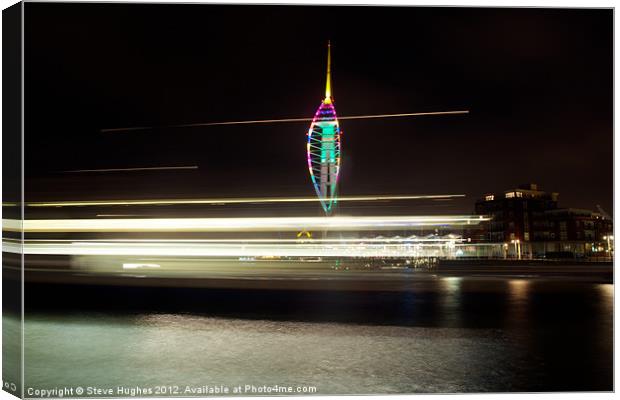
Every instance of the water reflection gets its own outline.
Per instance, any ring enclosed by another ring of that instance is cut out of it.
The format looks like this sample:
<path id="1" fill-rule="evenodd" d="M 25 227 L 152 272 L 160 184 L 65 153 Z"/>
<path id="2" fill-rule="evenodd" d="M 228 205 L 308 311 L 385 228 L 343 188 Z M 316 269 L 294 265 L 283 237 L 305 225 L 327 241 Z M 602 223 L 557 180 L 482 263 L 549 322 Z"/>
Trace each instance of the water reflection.
<path id="1" fill-rule="evenodd" d="M 528 298 L 528 294 L 529 288 L 531 281 L 524 279 L 511 279 L 508 281 L 509 289 L 509 294 L 511 298 L 511 302 L 515 305 L 519 305 L 521 306 L 526 305 Z"/>
<path id="2" fill-rule="evenodd" d="M 440 316 L 441 324 L 445 326 L 459 326 L 462 324 L 461 317 L 459 310 L 461 303 L 460 297 L 461 293 L 461 285 L 464 278 L 458 277 L 444 277 L 439 279 L 439 292 Z"/>
<path id="3" fill-rule="evenodd" d="M 68 287 L 51 292 L 44 286 L 28 288 L 40 294 L 41 301 L 29 299 L 26 323 L 26 348 L 27 382 L 31 385 L 66 385 L 165 384 L 239 384 L 240 380 L 255 384 L 317 384 L 321 394 L 344 393 L 469 392 L 487 391 L 608 390 L 612 388 L 612 337 L 613 285 L 524 279 L 501 279 L 431 276 L 426 279 L 412 279 L 406 291 L 385 292 L 194 290 Z"/>
<path id="4" fill-rule="evenodd" d="M 612 315 L 613 311 L 614 299 L 614 284 L 598 284 L 597 287 L 600 294 L 601 302 L 602 313 L 608 315 Z"/>

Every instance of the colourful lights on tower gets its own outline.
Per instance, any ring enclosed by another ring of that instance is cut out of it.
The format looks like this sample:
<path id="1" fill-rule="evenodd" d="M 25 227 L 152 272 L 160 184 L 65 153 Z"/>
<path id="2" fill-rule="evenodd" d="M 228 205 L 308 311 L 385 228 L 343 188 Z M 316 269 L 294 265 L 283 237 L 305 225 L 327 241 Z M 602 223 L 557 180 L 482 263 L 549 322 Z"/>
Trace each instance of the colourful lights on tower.
<path id="1" fill-rule="evenodd" d="M 341 134 L 336 113 L 333 102 L 331 87 L 331 46 L 328 41 L 327 73 L 325 97 L 315 114 L 307 134 L 307 162 L 312 182 L 322 207 L 326 214 L 331 214 L 337 202 L 337 187 L 341 156 Z"/>

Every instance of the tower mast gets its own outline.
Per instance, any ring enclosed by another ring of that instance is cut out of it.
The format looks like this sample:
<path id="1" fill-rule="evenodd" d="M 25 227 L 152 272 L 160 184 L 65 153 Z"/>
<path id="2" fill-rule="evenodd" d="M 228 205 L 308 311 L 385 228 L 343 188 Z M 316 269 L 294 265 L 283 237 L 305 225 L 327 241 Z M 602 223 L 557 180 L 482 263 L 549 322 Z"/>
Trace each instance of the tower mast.
<path id="1" fill-rule="evenodd" d="M 331 96 L 331 44 L 329 40 L 328 42 L 327 64 L 327 72 L 326 85 L 325 98 L 324 102 L 329 105 L 332 101 Z"/>

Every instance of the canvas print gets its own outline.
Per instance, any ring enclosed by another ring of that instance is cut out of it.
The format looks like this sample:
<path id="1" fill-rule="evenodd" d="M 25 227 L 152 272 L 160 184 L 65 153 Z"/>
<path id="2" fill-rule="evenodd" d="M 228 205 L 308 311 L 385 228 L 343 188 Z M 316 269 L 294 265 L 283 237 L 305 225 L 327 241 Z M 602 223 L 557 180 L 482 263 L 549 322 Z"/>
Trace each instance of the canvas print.
<path id="1" fill-rule="evenodd" d="M 3 10 L 3 260 L 2 390 L 20 398 L 50 398 L 370 395 L 391 394 L 613 391 L 613 218 L 613 9 L 600 8 L 534 8 L 125 3 L 23 2 Z"/>

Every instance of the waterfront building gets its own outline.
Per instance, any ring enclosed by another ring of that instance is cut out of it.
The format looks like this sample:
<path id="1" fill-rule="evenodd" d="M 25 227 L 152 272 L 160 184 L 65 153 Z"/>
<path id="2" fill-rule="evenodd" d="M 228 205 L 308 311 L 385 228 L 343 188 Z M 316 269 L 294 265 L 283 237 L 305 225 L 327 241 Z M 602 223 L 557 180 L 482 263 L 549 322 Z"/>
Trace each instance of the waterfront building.
<path id="1" fill-rule="evenodd" d="M 489 222 L 481 225 L 478 231 L 470 233 L 475 241 L 490 243 L 503 243 L 505 257 L 528 258 L 564 258 L 609 257 L 613 256 L 613 223 L 610 216 L 603 213 L 590 210 L 558 207 L 558 193 L 550 193 L 540 190 L 536 184 L 529 184 L 497 193 L 487 193 L 475 203 L 475 213 L 491 217 Z"/>

